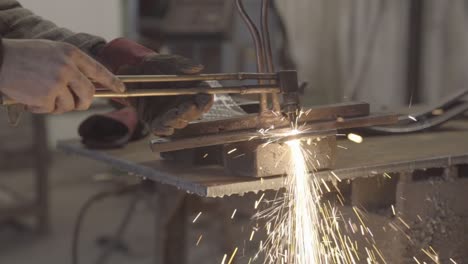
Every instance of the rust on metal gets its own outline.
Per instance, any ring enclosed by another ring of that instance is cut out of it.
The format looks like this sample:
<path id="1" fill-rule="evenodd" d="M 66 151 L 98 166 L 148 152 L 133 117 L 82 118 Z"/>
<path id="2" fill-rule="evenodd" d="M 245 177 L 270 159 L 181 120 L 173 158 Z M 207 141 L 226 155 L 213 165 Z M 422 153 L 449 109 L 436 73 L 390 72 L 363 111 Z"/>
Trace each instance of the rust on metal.
<path id="1" fill-rule="evenodd" d="M 255 130 L 247 130 L 245 131 L 239 131 L 222 133 L 202 136 L 196 136 L 180 138 L 156 138 L 151 141 L 151 147 L 154 152 L 166 152 L 210 146 L 220 145 L 258 139 L 266 140 L 272 137 L 272 135 L 263 135 Z M 275 133 L 282 134 L 286 134 L 291 128 L 284 128 L 282 129 L 277 129 Z M 322 134 L 322 131 L 317 132 Z"/>
<path id="2" fill-rule="evenodd" d="M 154 152 L 163 152 L 194 148 L 232 143 L 252 140 L 253 139 L 266 139 L 274 137 L 274 134 L 284 134 L 291 130 L 290 126 L 282 129 L 276 129 L 275 132 L 267 135 L 263 135 L 256 130 L 236 131 L 214 134 L 175 138 L 160 138 L 152 140 L 151 147 Z M 382 125 L 393 124 L 397 122 L 398 116 L 390 114 L 375 114 L 370 116 L 351 118 L 347 118 L 342 120 L 324 121 L 313 122 L 305 124 L 301 129 L 309 134 L 319 135 L 331 130 L 345 129 L 378 125 Z"/>
<path id="3" fill-rule="evenodd" d="M 267 128 L 273 127 L 277 128 L 290 127 L 291 125 L 290 121 L 283 116 L 272 112 L 268 115 L 260 116 L 256 114 L 249 114 L 239 117 L 235 117 L 227 119 L 211 121 L 202 121 L 191 123 L 184 129 L 176 132 L 175 138 L 182 137 L 202 135 L 213 134 L 232 131 Z M 363 103 L 349 102 L 351 103 L 343 103 L 320 106 L 302 110 L 304 112 L 298 121 L 298 124 L 318 121 L 331 120 L 336 120 L 339 118 L 347 119 L 346 118 L 367 116 L 370 112 L 369 104 Z"/>

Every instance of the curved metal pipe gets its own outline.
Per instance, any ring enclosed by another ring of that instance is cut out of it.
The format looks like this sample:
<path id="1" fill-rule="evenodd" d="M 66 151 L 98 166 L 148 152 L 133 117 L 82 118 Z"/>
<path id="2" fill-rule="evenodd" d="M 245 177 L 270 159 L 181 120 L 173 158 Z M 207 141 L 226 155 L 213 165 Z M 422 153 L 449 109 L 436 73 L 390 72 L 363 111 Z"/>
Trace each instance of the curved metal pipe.
<path id="1" fill-rule="evenodd" d="M 268 73 L 272 73 L 275 71 L 274 67 L 271 42 L 269 27 L 269 10 L 271 2 L 270 0 L 262 0 L 261 15 L 261 37 L 262 41 L 264 62 L 266 66 L 266 70 Z M 279 101 L 279 98 L 277 94 L 271 94 L 272 102 L 273 106 L 273 110 L 279 113 L 281 109 Z"/>
<path id="2" fill-rule="evenodd" d="M 266 67 L 267 72 L 271 73 L 274 72 L 273 58 L 272 51 L 271 43 L 270 34 L 268 23 L 269 15 L 270 0 L 262 0 L 261 17 L 261 35 L 263 46 L 264 56 Z"/>
<path id="3" fill-rule="evenodd" d="M 257 63 L 257 71 L 261 73 L 265 72 L 264 53 L 261 36 L 259 31 L 257 27 L 254 23 L 251 18 L 246 11 L 243 3 L 242 0 L 236 0 L 237 7 L 240 15 L 248 28 L 249 31 L 253 40 L 255 47 Z"/>
<path id="4" fill-rule="evenodd" d="M 263 48 L 261 36 L 258 29 L 246 11 L 244 6 L 242 0 L 236 0 L 236 3 L 239 13 L 244 21 L 249 30 L 255 46 L 256 57 L 257 63 L 257 71 L 261 73 L 265 72 L 264 48 Z M 260 94 L 260 111 L 265 112 L 268 107 L 268 99 L 267 94 Z"/>

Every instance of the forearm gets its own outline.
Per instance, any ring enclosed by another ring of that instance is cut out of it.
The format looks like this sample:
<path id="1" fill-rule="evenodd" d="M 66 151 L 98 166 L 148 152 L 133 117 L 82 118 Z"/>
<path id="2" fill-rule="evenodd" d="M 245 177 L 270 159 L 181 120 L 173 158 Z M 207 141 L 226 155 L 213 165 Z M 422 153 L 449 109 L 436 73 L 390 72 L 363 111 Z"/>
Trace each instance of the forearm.
<path id="1" fill-rule="evenodd" d="M 75 46 L 81 49 L 89 54 L 94 55 L 93 48 L 100 44 L 106 43 L 104 39 L 84 33 L 75 33 L 67 29 L 59 27 L 50 21 L 44 19 L 36 15 L 29 10 L 24 8 L 15 0 L 0 0 L 0 33 L 3 38 L 24 39 L 43 39 L 66 42 Z"/>

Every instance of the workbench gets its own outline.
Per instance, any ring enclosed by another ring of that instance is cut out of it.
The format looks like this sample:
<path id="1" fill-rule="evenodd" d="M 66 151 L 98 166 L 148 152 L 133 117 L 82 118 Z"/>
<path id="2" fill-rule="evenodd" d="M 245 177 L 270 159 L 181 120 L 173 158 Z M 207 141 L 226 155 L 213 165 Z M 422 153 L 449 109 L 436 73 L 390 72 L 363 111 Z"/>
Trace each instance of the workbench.
<path id="1" fill-rule="evenodd" d="M 406 171 L 468 163 L 468 122 L 456 121 L 445 125 L 437 131 L 405 135 L 365 137 L 363 143 L 357 144 L 344 139 L 338 141 L 337 164 L 333 171 L 340 179 L 348 179 L 385 173 Z M 128 144 L 125 148 L 112 150 L 92 150 L 85 147 L 77 140 L 62 141 L 57 145 L 60 150 L 105 163 L 115 168 L 161 183 L 173 186 L 183 191 L 205 197 L 222 197 L 228 195 L 241 194 L 266 190 L 275 190 L 283 187 L 284 182 L 282 177 L 275 177 L 260 179 L 256 179 L 227 175 L 221 166 L 214 166 L 196 167 L 176 165 L 161 160 L 158 155 L 150 150 L 148 139 Z M 335 177 L 328 171 L 314 173 L 318 177 L 322 177 L 326 180 Z"/>
<path id="2" fill-rule="evenodd" d="M 315 172 L 315 176 L 330 180 L 336 179 L 336 176 L 343 180 L 380 175 L 384 173 L 398 173 L 435 168 L 445 168 L 453 166 L 468 164 L 468 120 L 461 119 L 446 124 L 436 130 L 422 133 L 402 135 L 364 137 L 363 143 L 357 144 L 347 140 L 343 137 L 338 143 L 337 162 L 332 175 L 330 171 Z M 166 189 L 162 186 L 173 186 L 180 190 L 178 193 L 190 193 L 205 197 L 222 197 L 228 195 L 241 195 L 245 193 L 280 189 L 284 183 L 284 177 L 276 177 L 260 179 L 237 177 L 225 174 L 222 167 L 218 166 L 193 167 L 180 165 L 172 166 L 169 162 L 163 161 L 154 153 L 150 150 L 148 139 L 129 144 L 124 148 L 112 150 L 93 150 L 85 148 L 78 140 L 63 141 L 58 144 L 58 148 L 68 153 L 77 155 L 105 163 L 113 167 L 145 178 L 162 184 L 161 190 Z M 174 199 L 160 199 L 166 211 L 173 204 L 178 204 L 176 208 L 184 208 Z M 184 228 L 174 226 L 168 229 L 168 224 L 175 225 L 167 218 L 162 230 L 178 230 L 179 235 Z M 162 263 L 184 263 L 179 259 L 171 262 L 166 259 Z M 180 216 L 181 212 L 171 214 Z"/>

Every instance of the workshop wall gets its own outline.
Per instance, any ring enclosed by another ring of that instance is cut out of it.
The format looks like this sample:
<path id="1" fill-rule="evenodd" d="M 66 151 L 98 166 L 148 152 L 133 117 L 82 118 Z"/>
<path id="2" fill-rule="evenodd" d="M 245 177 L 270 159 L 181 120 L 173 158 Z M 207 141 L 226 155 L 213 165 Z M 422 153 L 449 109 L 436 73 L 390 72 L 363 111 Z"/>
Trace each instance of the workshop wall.
<path id="1" fill-rule="evenodd" d="M 301 79 L 307 81 L 309 85 L 306 95 L 308 103 L 326 103 L 356 99 L 367 101 L 380 108 L 403 104 L 406 66 L 405 54 L 406 46 L 408 5 L 409 1 L 403 0 L 355 0 L 351 1 L 329 0 L 297 0 L 293 2 L 277 1 L 281 15 L 285 21 L 291 43 L 291 48 Z"/>
<path id="2" fill-rule="evenodd" d="M 296 62 L 301 79 L 308 82 L 307 101 L 311 103 L 326 103 L 347 100 L 362 100 L 370 102 L 376 109 L 386 109 L 409 105 L 410 97 L 415 93 L 415 101 L 432 102 L 439 100 L 441 96 L 466 86 L 468 82 L 468 76 L 466 72 L 468 68 L 468 2 L 464 0 L 441 1 L 437 0 L 424 0 L 422 6 L 423 21 L 420 49 L 414 52 L 421 52 L 420 73 L 420 86 L 417 90 L 408 83 L 409 13 L 411 1 L 401 0 L 303 0 L 287 1 L 277 0 L 288 30 L 292 53 Z"/>
<path id="3" fill-rule="evenodd" d="M 441 96 L 459 89 L 467 88 L 468 82 L 468 1 L 462 0 L 440 1 L 435 0 L 425 1 L 426 13 L 424 23 L 425 28 L 423 42 L 423 66 L 422 87 L 421 98 L 428 102 L 433 102 L 440 100 Z"/>
<path id="4" fill-rule="evenodd" d="M 75 31 L 81 32 L 85 32 L 102 36 L 107 39 L 111 39 L 120 36 L 122 31 L 121 18 L 121 1 L 111 0 L 77 0 L 18 0 L 23 6 L 30 9 L 39 15 L 50 20 L 63 27 L 69 28 Z"/>

